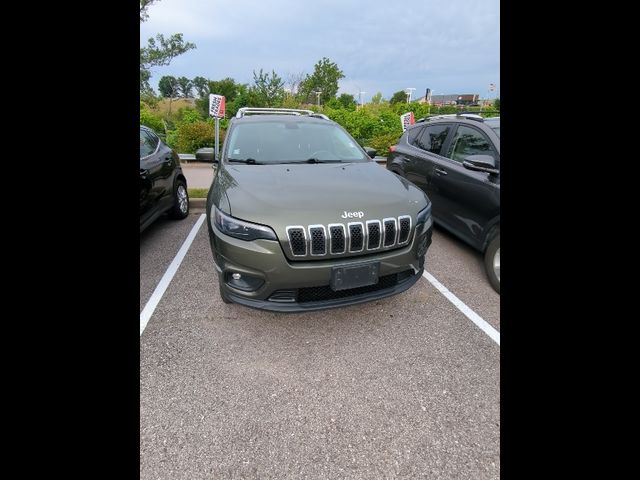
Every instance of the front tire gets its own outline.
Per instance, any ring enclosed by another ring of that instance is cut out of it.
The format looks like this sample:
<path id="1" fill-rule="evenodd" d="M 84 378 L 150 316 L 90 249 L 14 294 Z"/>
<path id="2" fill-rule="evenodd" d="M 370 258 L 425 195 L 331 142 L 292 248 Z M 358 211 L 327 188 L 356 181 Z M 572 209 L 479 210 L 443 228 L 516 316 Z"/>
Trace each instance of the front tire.
<path id="1" fill-rule="evenodd" d="M 183 219 L 187 217 L 189 213 L 189 198 L 185 180 L 178 179 L 175 183 L 174 191 L 173 195 L 174 203 L 172 208 L 170 212 L 171 217 L 175 219 Z"/>
<path id="2" fill-rule="evenodd" d="M 491 284 L 495 291 L 500 294 L 500 234 L 498 233 L 489 244 L 485 253 L 484 262 L 488 277 Z"/>

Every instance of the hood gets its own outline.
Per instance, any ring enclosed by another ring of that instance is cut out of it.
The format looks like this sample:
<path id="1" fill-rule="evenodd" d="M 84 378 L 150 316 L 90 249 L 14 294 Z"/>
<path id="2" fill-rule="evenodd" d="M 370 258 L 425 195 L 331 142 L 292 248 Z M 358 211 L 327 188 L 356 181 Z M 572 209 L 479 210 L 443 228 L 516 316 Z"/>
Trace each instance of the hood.
<path id="1" fill-rule="evenodd" d="M 425 194 L 411 183 L 374 162 L 323 164 L 230 165 L 226 165 L 221 169 L 214 185 L 214 190 L 225 191 L 229 204 L 230 215 L 247 221 L 271 226 L 281 242 L 286 241 L 286 227 L 298 225 L 306 226 L 317 224 L 326 225 L 336 223 L 363 222 L 410 214 L 414 225 L 417 213 L 429 203 Z"/>

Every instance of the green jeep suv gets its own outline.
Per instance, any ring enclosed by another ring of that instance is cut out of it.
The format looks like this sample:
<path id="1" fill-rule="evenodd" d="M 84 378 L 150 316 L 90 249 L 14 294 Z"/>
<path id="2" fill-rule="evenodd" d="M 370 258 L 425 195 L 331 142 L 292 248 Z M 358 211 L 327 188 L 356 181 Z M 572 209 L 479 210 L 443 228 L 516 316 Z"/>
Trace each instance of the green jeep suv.
<path id="1" fill-rule="evenodd" d="M 272 311 L 307 311 L 360 303 L 400 293 L 413 285 L 423 273 L 426 252 L 432 240 L 431 203 L 423 191 L 373 161 L 374 151 L 367 152 L 340 126 L 323 115 L 307 110 L 247 108 L 240 109 L 230 123 L 207 200 L 207 222 L 212 253 L 218 274 L 220 294 L 224 301 Z"/>

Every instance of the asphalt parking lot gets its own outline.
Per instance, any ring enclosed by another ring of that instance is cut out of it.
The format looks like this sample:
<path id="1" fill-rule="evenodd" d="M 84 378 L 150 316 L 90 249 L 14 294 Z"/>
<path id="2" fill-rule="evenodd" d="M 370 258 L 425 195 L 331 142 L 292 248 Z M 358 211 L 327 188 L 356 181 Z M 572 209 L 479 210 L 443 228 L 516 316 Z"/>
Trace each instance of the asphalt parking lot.
<path id="1" fill-rule="evenodd" d="M 140 235 L 140 479 L 270 478 L 396 478 L 499 479 L 500 459 L 500 396 L 499 295 L 493 291 L 485 275 L 481 255 L 438 228 L 425 263 L 430 276 L 456 297 L 446 296 L 425 277 L 401 295 L 356 306 L 301 314 L 275 314 L 221 302 L 206 227 L 198 212 L 179 222 L 162 218 Z M 476 315 L 488 324 L 483 331 L 469 316 Z M 175 273 L 167 283 L 167 270 Z"/>

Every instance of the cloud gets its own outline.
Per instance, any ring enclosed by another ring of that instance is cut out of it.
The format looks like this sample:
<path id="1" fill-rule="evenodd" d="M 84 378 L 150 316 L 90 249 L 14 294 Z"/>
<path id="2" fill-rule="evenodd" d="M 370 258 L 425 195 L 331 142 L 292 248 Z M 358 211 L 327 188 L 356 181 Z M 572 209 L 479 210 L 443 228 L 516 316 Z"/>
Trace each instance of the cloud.
<path id="1" fill-rule="evenodd" d="M 368 91 L 367 98 L 380 90 L 387 99 L 396 91 L 408 87 L 418 88 L 413 95 L 422 96 L 426 87 L 443 92 L 459 93 L 464 91 L 483 94 L 489 82 L 499 84 L 499 0 L 472 2 L 465 0 L 408 0 L 397 2 L 378 0 L 347 2 L 340 0 L 309 1 L 289 0 L 162 0 L 149 9 L 149 20 L 141 25 L 141 44 L 157 33 L 183 33 L 185 40 L 196 43 L 197 49 L 175 59 L 170 66 L 155 69 L 152 84 L 163 75 L 188 76 L 200 75 L 214 79 L 230 76 L 241 82 L 251 83 L 253 69 L 276 70 L 283 78 L 289 73 L 312 72 L 314 64 L 324 56 L 336 62 L 346 76 L 340 83 L 341 92 L 354 94 L 358 88 Z"/>

